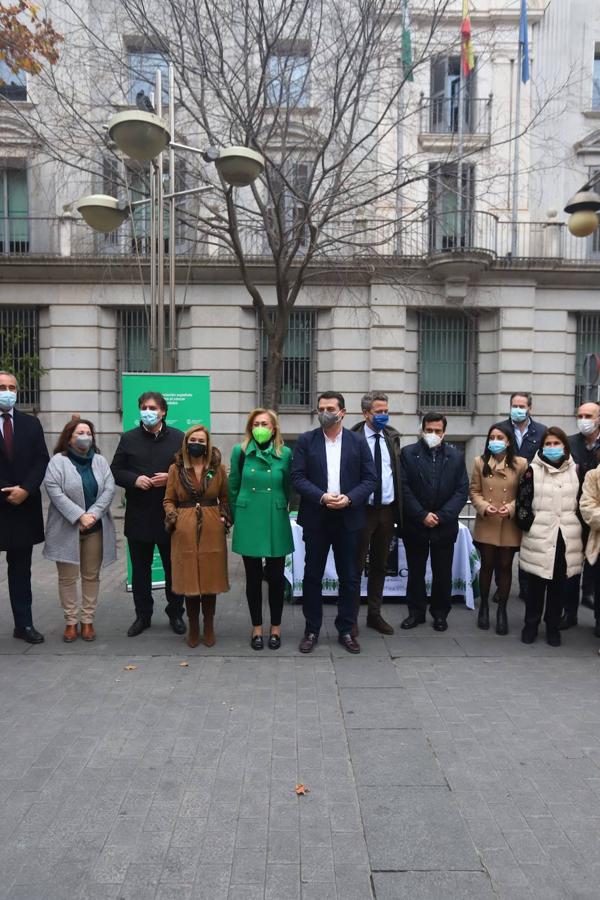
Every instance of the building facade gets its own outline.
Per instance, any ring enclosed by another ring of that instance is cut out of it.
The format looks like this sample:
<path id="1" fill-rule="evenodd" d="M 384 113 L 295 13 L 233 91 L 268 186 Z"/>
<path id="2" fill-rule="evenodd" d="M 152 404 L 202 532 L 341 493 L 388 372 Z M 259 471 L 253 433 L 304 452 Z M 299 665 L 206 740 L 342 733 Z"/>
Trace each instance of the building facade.
<path id="1" fill-rule="evenodd" d="M 513 218 L 514 160 L 519 2 L 481 0 L 471 14 L 476 66 L 460 88 L 460 2 L 450 6 L 442 27 L 448 49 L 433 54 L 406 86 L 401 102 L 414 113 L 389 134 L 380 152 L 416 160 L 428 176 L 353 224 L 365 245 L 335 252 L 326 264 L 314 265 L 291 318 L 285 353 L 281 415 L 286 439 L 314 426 L 316 393 L 332 388 L 345 394 L 350 421 L 360 416 L 360 397 L 366 390 L 384 390 L 390 394 L 394 424 L 409 442 L 415 439 L 420 413 L 436 408 L 449 416 L 449 438 L 475 456 L 491 423 L 506 415 L 509 395 L 514 389 L 533 392 L 535 418 L 572 430 L 575 409 L 583 390 L 582 360 L 587 352 L 600 352 L 600 238 L 577 240 L 567 232 L 562 206 L 600 163 L 600 11 L 592 0 L 528 0 L 531 79 L 521 90 L 517 219 Z M 148 244 L 143 212 L 119 233 L 92 236 L 68 206 L 74 198 L 98 187 L 98 176 L 67 175 L 26 126 L 28 115 L 39 115 L 44 96 L 30 80 L 0 70 L 4 83 L 0 90 L 0 355 L 30 359 L 22 401 L 38 412 L 51 442 L 75 411 L 96 422 L 103 451 L 110 456 L 120 433 L 120 372 L 150 370 L 146 288 L 139 279 L 146 271 Z M 184 230 L 177 235 L 177 338 L 179 371 L 211 375 L 212 428 L 216 442 L 226 452 L 237 441 L 249 410 L 260 403 L 266 341 L 233 257 L 205 242 L 190 254 Z M 129 83 L 128 101 L 151 82 L 150 72 L 164 63 L 154 49 L 129 43 L 137 77 Z M 252 270 L 268 303 L 276 304 L 274 271 L 264 246 L 252 253 Z M 411 35 L 415 49 L 425 44 L 429 18 L 413 4 Z M 68 17 L 57 0 L 56 26 L 65 28 L 64 58 L 69 58 Z M 108 162 L 102 174 L 102 187 L 108 194 L 113 175 Z"/>

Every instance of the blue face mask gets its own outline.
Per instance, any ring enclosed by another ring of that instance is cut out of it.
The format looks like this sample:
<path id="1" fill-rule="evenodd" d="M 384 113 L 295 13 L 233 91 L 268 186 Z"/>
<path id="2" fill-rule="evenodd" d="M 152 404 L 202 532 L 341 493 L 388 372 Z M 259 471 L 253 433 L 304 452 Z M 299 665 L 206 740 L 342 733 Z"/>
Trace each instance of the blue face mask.
<path id="1" fill-rule="evenodd" d="M 527 410 L 517 407 L 511 407 L 510 417 L 513 422 L 518 423 L 525 421 L 527 417 Z"/>
<path id="2" fill-rule="evenodd" d="M 497 455 L 502 453 L 507 450 L 507 445 L 504 441 L 500 440 L 490 440 L 488 443 L 488 448 L 492 454 Z"/>
<path id="3" fill-rule="evenodd" d="M 564 451 L 562 447 L 557 447 L 549 446 L 543 448 L 542 453 L 547 460 L 551 462 L 556 462 L 563 458 L 564 454 Z"/>
<path id="4" fill-rule="evenodd" d="M 17 396 L 16 392 L 7 390 L 5 391 L 0 391 L 0 409 L 7 411 L 11 410 L 14 406 L 16 402 Z"/>
<path id="5" fill-rule="evenodd" d="M 383 429 L 387 425 L 389 421 L 389 415 L 385 413 L 379 413 L 373 415 L 372 419 L 374 428 L 378 431 Z"/>
<path id="6" fill-rule="evenodd" d="M 157 411 L 147 409 L 149 410 L 140 410 L 140 419 L 143 424 L 150 427 L 157 425 L 160 419 L 159 415 Z"/>

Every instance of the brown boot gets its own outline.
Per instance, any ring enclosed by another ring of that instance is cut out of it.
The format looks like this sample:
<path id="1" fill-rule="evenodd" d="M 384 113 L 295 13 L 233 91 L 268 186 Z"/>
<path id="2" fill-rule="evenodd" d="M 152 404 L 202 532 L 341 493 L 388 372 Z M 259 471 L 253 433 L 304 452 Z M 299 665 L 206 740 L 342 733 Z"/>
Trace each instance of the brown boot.
<path id="1" fill-rule="evenodd" d="M 194 597 L 185 597 L 186 610 L 189 624 L 188 630 L 187 641 L 188 646 L 195 648 L 200 644 L 200 627 L 199 623 L 200 605 L 200 597 L 196 596 Z"/>
<path id="2" fill-rule="evenodd" d="M 78 628 L 77 624 L 67 624 L 64 631 L 63 636 L 63 642 L 72 642 L 77 639 L 78 635 Z"/>
<path id="3" fill-rule="evenodd" d="M 202 597 L 202 609 L 204 621 L 204 632 L 203 643 L 209 648 L 215 644 L 214 621 L 214 617 L 216 605 L 216 595 L 206 595 Z"/>
<path id="4" fill-rule="evenodd" d="M 95 641 L 96 636 L 93 624 L 89 623 L 81 623 L 81 638 L 85 641 Z"/>

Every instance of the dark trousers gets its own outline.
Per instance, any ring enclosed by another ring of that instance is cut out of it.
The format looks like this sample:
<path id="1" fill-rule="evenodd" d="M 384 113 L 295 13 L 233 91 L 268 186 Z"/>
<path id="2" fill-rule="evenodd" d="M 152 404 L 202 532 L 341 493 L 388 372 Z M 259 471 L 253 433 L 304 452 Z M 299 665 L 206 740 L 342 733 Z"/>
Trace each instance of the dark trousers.
<path id="1" fill-rule="evenodd" d="M 132 566 L 132 586 L 135 609 L 138 617 L 147 620 L 151 619 L 154 605 L 152 593 L 151 570 L 155 543 L 139 541 L 128 538 L 128 545 Z M 167 603 L 165 610 L 169 618 L 183 615 L 183 597 L 173 593 L 171 586 L 171 573 L 170 540 L 157 544 L 165 575 L 165 592 Z"/>
<path id="2" fill-rule="evenodd" d="M 284 597 L 285 578 L 284 573 L 285 557 L 277 557 L 273 558 L 265 558 L 264 575 L 268 584 L 268 596 L 271 625 L 277 626 L 281 625 Z M 252 623 L 253 626 L 262 626 L 262 593 L 263 571 L 263 558 L 243 556 L 246 578 L 246 595 Z"/>
<path id="3" fill-rule="evenodd" d="M 368 553 L 369 559 L 369 567 L 367 589 L 368 615 L 380 614 L 381 610 L 386 572 L 390 546 L 394 534 L 395 516 L 395 510 L 394 505 L 378 506 L 365 506 L 366 523 L 359 537 L 358 552 L 358 558 L 359 576 L 362 575 Z M 361 600 L 360 599 L 360 581 L 355 606 L 355 621 L 357 620 Z"/>
<path id="4" fill-rule="evenodd" d="M 568 581 L 566 577 L 566 564 L 564 540 L 559 530 L 557 542 L 552 580 L 547 580 L 528 572 L 528 591 L 525 606 L 525 624 L 537 627 L 544 615 L 547 631 L 552 632 L 558 631 Z"/>
<path id="5" fill-rule="evenodd" d="M 323 526 L 318 530 L 304 531 L 305 553 L 305 561 L 303 585 L 303 612 L 306 622 L 306 632 L 319 634 L 322 623 L 323 608 L 322 589 L 322 580 L 329 551 L 332 547 L 339 581 L 338 596 L 338 614 L 335 620 L 335 625 L 340 635 L 350 634 L 354 623 L 354 608 L 356 595 L 359 588 L 360 576 L 358 568 L 357 551 L 360 532 L 349 532 L 342 527 L 335 511 L 323 511 Z"/>
<path id="6" fill-rule="evenodd" d="M 430 603 L 430 612 L 433 617 L 446 619 L 451 607 L 452 577 L 452 567 L 454 548 L 454 540 L 450 542 L 433 543 L 427 540 L 410 540 L 405 538 L 404 543 L 408 567 L 407 602 L 410 614 L 419 617 L 424 617 L 427 609 L 427 597 L 425 581 L 427 557 L 431 554 L 432 584 Z"/>
<path id="7" fill-rule="evenodd" d="M 32 616 L 31 563 L 32 557 L 32 546 L 22 548 L 6 550 L 8 587 L 15 628 L 33 627 Z"/>
<path id="8" fill-rule="evenodd" d="M 582 574 L 575 575 L 568 579 L 566 589 L 563 608 L 566 615 L 577 617 L 580 598 L 580 586 L 583 595 L 594 597 L 594 613 L 596 619 L 600 618 L 600 593 L 599 582 L 600 576 L 597 574 L 600 570 L 600 561 L 592 566 L 585 560 Z"/>

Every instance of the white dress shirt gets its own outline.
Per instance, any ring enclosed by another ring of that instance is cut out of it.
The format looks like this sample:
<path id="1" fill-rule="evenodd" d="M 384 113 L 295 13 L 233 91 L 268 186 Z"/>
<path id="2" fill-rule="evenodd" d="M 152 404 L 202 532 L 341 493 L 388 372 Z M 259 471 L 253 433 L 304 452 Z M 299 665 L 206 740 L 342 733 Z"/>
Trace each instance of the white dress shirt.
<path id="1" fill-rule="evenodd" d="M 324 431 L 327 471 L 327 493 L 336 494 L 341 494 L 340 481 L 341 455 L 343 428 L 332 441 Z"/>
<path id="2" fill-rule="evenodd" d="M 526 427 L 522 432 L 518 424 L 513 423 L 513 430 L 517 449 L 521 448 L 523 440 L 528 431 L 530 423 L 530 419 L 528 418 L 524 421 L 526 421 Z"/>
<path id="3" fill-rule="evenodd" d="M 14 434 L 14 408 L 10 410 L 0 410 L 0 432 L 4 438 L 4 427 L 5 423 L 4 414 L 6 411 L 10 416 L 12 421 L 13 429 L 13 436 Z"/>
<path id="4" fill-rule="evenodd" d="M 374 460 L 375 456 L 376 434 L 380 433 L 380 443 L 382 466 L 382 505 L 388 505 L 393 503 L 395 498 L 393 475 L 390 455 L 383 432 L 375 432 L 365 422 L 364 431 L 364 435 Z M 374 505 L 374 494 L 371 494 L 367 504 Z"/>

